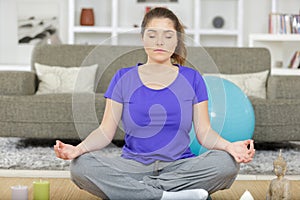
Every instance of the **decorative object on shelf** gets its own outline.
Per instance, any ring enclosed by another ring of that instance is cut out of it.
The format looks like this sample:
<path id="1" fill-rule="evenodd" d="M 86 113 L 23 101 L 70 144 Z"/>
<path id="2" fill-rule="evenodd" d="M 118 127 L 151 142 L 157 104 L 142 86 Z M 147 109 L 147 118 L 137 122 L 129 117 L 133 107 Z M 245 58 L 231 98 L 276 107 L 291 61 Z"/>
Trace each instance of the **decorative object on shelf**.
<path id="1" fill-rule="evenodd" d="M 222 28 L 223 27 L 225 22 L 223 18 L 220 16 L 216 16 L 215 18 L 214 16 L 212 23 L 214 28 Z"/>
<path id="2" fill-rule="evenodd" d="M 273 163 L 274 173 L 278 177 L 272 180 L 271 180 L 268 191 L 267 192 L 266 199 L 269 200 L 274 200 L 278 199 L 285 200 L 289 200 L 291 199 L 290 182 L 288 179 L 284 178 L 287 168 L 287 164 L 283 157 L 282 156 L 282 151 L 281 148 L 278 157 Z"/>
<path id="3" fill-rule="evenodd" d="M 95 22 L 94 17 L 94 12 L 92 8 L 82 8 L 80 18 L 80 25 L 85 26 L 94 26 Z"/>
<path id="4" fill-rule="evenodd" d="M 296 51 L 293 56 L 288 67 L 294 69 L 300 68 L 300 51 Z"/>
<path id="5" fill-rule="evenodd" d="M 145 14 L 149 12 L 152 8 L 151 6 L 146 6 L 145 9 Z"/>
<path id="6" fill-rule="evenodd" d="M 282 61 L 278 60 L 280 61 L 275 61 L 275 67 L 278 68 L 282 68 L 283 66 L 283 61 Z"/>

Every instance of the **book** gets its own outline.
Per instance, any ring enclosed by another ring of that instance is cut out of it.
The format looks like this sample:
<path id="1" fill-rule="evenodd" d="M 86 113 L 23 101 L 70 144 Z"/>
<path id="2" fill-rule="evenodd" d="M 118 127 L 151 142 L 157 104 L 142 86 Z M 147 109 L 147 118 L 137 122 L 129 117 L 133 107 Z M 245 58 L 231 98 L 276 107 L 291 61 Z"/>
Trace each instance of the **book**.
<path id="1" fill-rule="evenodd" d="M 288 67 L 294 69 L 300 68 L 300 51 L 296 51 L 293 55 L 293 56 Z"/>
<path id="2" fill-rule="evenodd" d="M 298 14 L 292 14 L 274 13 L 269 13 L 269 19 L 268 30 L 270 34 L 300 34 L 300 15 Z"/>

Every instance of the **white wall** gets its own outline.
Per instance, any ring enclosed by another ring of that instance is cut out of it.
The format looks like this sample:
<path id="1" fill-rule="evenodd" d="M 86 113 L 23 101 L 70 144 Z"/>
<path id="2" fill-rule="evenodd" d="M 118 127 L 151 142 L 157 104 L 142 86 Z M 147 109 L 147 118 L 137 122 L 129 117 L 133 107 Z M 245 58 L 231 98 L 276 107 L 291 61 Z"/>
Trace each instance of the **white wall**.
<path id="1" fill-rule="evenodd" d="M 23 46 L 18 44 L 17 20 L 19 17 L 42 16 L 48 16 L 57 15 L 59 22 L 59 34 L 62 41 L 67 41 L 67 13 L 67 0 L 0 0 L 0 65 L 29 65 L 30 63 L 31 52 L 33 48 L 33 45 L 24 44 Z"/>
<path id="2" fill-rule="evenodd" d="M 243 32 L 244 36 L 243 38 L 244 42 L 244 46 L 248 46 L 248 37 L 250 33 L 267 33 L 268 31 L 268 16 L 270 11 L 271 13 L 271 0 L 244 0 L 244 17 Z M 289 1 L 291 0 L 286 0 Z"/>
<path id="3" fill-rule="evenodd" d="M 0 65 L 6 64 L 21 65 L 29 65 L 31 52 L 33 45 L 17 45 L 17 17 L 27 12 L 31 14 L 51 13 L 57 13 L 59 17 L 59 32 L 60 36 L 63 42 L 67 42 L 67 24 L 68 18 L 67 7 L 68 9 L 67 0 L 0 0 Z M 248 35 L 251 33 L 267 33 L 268 29 L 268 15 L 271 10 L 271 0 L 244 0 L 244 46 L 248 46 Z M 299 0 L 277 0 L 279 11 L 284 12 L 295 13 L 299 13 Z M 187 2 L 192 0 L 183 0 Z"/>
<path id="4" fill-rule="evenodd" d="M 17 17 L 15 14 L 17 10 L 17 8 L 14 0 L 0 0 L 0 63 L 13 63 L 16 58 L 15 56 L 17 52 L 17 27 L 16 25 L 17 21 Z"/>

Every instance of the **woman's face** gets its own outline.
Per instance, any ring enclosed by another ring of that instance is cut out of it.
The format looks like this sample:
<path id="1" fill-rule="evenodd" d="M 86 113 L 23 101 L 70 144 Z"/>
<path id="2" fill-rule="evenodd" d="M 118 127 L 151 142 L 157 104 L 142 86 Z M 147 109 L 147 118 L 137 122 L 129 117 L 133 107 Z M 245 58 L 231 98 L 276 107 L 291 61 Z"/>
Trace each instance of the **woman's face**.
<path id="1" fill-rule="evenodd" d="M 147 24 L 143 37 L 143 41 L 145 50 L 148 56 L 148 62 L 151 63 L 158 63 L 162 64 L 166 63 L 170 63 L 170 58 L 174 52 L 176 48 L 177 44 L 177 33 L 174 27 L 174 24 L 170 19 L 166 18 L 154 18 Z"/>

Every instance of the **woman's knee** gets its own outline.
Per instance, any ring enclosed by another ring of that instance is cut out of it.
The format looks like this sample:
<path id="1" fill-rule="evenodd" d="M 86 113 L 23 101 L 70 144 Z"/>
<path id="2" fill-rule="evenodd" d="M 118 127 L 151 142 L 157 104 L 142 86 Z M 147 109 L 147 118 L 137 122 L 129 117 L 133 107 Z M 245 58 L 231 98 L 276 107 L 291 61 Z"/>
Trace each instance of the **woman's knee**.
<path id="1" fill-rule="evenodd" d="M 72 160 L 70 166 L 70 171 L 71 179 L 78 187 L 82 188 L 84 186 L 82 186 L 86 179 L 87 172 L 90 171 L 87 169 L 88 165 L 88 159 L 88 155 L 85 155 L 85 154 L 78 157 L 77 158 Z"/>
<path id="2" fill-rule="evenodd" d="M 218 155 L 220 163 L 217 165 L 219 174 L 224 177 L 234 177 L 238 174 L 240 167 L 240 166 L 230 154 L 224 151 L 220 151 L 216 152 L 220 155 Z"/>

